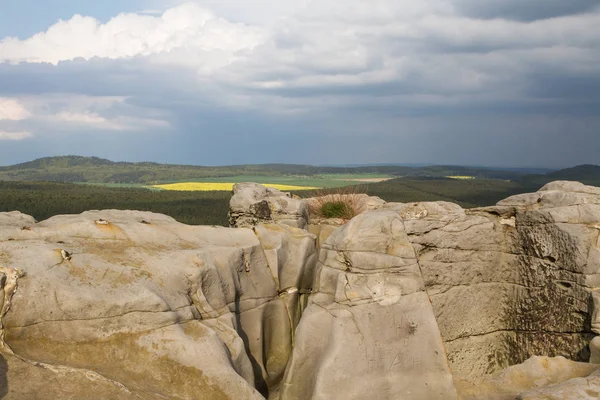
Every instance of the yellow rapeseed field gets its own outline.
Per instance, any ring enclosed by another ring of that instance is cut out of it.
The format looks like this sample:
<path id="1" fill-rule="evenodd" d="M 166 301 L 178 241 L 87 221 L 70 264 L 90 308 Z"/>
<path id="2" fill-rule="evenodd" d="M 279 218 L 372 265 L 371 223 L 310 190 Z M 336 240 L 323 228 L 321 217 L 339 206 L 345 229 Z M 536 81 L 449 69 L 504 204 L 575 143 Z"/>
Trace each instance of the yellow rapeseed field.
<path id="1" fill-rule="evenodd" d="M 178 183 L 158 185 L 153 185 L 152 187 L 165 190 L 178 191 L 231 191 L 235 183 L 221 183 L 199 182 L 184 182 L 182 183 Z M 265 186 L 281 190 L 290 191 L 320 189 L 316 187 L 309 187 L 289 185 L 273 184 L 262 184 Z"/>
<path id="2" fill-rule="evenodd" d="M 466 180 L 473 180 L 477 178 L 473 176 L 448 176 L 446 177 L 451 179 Z"/>

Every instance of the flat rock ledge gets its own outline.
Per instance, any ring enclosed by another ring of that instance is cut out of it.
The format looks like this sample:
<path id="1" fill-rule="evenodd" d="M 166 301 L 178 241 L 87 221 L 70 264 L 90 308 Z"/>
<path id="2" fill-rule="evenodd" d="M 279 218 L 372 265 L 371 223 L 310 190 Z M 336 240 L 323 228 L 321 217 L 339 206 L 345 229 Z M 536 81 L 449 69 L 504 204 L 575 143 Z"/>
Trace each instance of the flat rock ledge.
<path id="1" fill-rule="evenodd" d="M 535 193 L 513 196 L 491 207 L 466 210 L 447 202 L 391 203 L 365 196 L 366 209 L 350 221 L 318 219 L 310 216 L 309 201 L 252 183 L 236 185 L 230 208 L 231 228 L 185 226 L 166 216 L 146 212 L 107 210 L 60 216 L 40 222 L 18 212 L 0 213 L 0 399 L 255 399 L 284 400 L 367 399 L 411 400 L 600 399 L 600 266 L 600 189 L 575 182 L 552 182 Z"/>

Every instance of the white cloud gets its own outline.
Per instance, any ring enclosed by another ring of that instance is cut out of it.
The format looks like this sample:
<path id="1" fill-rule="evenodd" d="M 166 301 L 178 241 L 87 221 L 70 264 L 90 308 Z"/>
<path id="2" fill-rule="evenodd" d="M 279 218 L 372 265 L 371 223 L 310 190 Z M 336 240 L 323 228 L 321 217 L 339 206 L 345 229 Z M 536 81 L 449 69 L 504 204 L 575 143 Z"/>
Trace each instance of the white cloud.
<path id="1" fill-rule="evenodd" d="M 152 15 L 161 15 L 164 11 L 165 10 L 155 9 L 147 9 L 139 11 L 135 14 Z"/>
<path id="2" fill-rule="evenodd" d="M 263 41 L 263 33 L 260 28 L 232 23 L 217 17 L 208 10 L 193 3 L 187 3 L 167 10 L 159 17 L 147 15 L 130 14 L 120 14 L 105 24 L 101 24 L 94 18 L 77 15 L 66 21 L 60 21 L 44 32 L 39 33 L 26 40 L 8 37 L 0 41 L 0 61 L 15 63 L 22 62 L 45 62 L 56 64 L 61 61 L 83 58 L 87 60 L 96 57 L 116 59 L 170 52 L 172 50 L 185 48 L 206 52 L 221 51 L 232 54 L 244 50 L 251 49 Z"/>
<path id="3" fill-rule="evenodd" d="M 11 136 L 6 133 L 6 137 L 25 138 L 22 133 L 31 131 L 44 135 L 53 131 L 83 132 L 94 131 L 109 131 L 118 132 L 122 131 L 167 130 L 171 128 L 170 122 L 166 119 L 167 115 L 164 111 L 138 107 L 127 103 L 127 98 L 120 96 L 91 96 L 66 94 L 25 96 L 17 99 L 0 99 L 0 105 L 5 104 L 13 105 L 9 107 L 0 107 L 0 117 L 6 113 L 5 124 L 10 123 L 11 132 L 15 128 L 20 131 Z M 26 106 L 28 114 L 17 113 L 17 110 L 25 110 Z M 15 104 L 19 105 L 18 109 Z"/>
<path id="4" fill-rule="evenodd" d="M 289 16 L 305 8 L 312 0 L 194 0 L 195 3 L 203 7 L 211 10 L 216 14 L 231 21 L 237 21 L 252 24 L 268 25 L 283 17 Z M 171 8 L 191 1 L 189 0 L 163 0 L 160 4 L 161 7 Z"/>
<path id="5" fill-rule="evenodd" d="M 398 99 L 404 108 L 432 106 L 471 106 L 496 102 L 518 104 L 539 100 L 527 94 L 529 86 L 538 84 L 535 75 L 551 74 L 600 76 L 600 36 L 596 34 L 600 19 L 599 11 L 540 20 L 485 19 L 463 12 L 465 0 L 316 0 L 293 5 L 291 0 L 281 0 L 282 7 L 293 14 L 268 27 L 251 26 L 227 21 L 198 4 L 202 4 L 223 12 L 241 3 L 232 0 L 218 5 L 216 0 L 199 0 L 193 3 L 174 5 L 159 16 L 122 14 L 103 24 L 90 17 L 76 16 L 26 40 L 8 38 L 0 41 L 0 60 L 57 63 L 81 57 L 88 60 L 96 57 L 118 61 L 95 60 L 61 64 L 64 69 L 84 74 L 77 79 L 95 80 L 99 74 L 98 82 L 84 82 L 82 93 L 89 88 L 102 93 L 113 91 L 126 96 L 102 106 L 88 101 L 52 107 L 54 121 L 72 125 L 86 124 L 112 130 L 129 129 L 125 121 L 115 122 L 119 117 L 153 121 L 166 121 L 163 116 L 131 114 L 124 99 L 128 96 L 151 107 L 162 108 L 162 99 L 184 102 L 187 107 L 216 107 L 258 110 L 278 114 L 293 114 L 331 108 L 383 105 L 387 109 Z M 272 6 L 274 0 L 252 2 L 257 12 Z M 29 108 L 31 112 L 38 116 L 39 108 Z"/>
<path id="6" fill-rule="evenodd" d="M 33 137 L 34 136 L 30 133 L 32 132 L 24 131 L 6 131 L 0 130 L 0 141 L 20 141 L 29 138 Z"/>
<path id="7" fill-rule="evenodd" d="M 15 99 L 9 98 L 4 98 L 0 97 L 0 120 L 10 120 L 17 121 L 26 119 L 30 117 L 30 114 L 24 106 L 20 102 Z"/>
<path id="8" fill-rule="evenodd" d="M 89 112 L 79 113 L 71 112 L 67 111 L 63 111 L 51 117 L 57 121 L 65 122 L 70 123 L 77 123 L 95 125 L 100 125 L 108 123 L 107 119 L 100 116 L 96 113 Z"/>

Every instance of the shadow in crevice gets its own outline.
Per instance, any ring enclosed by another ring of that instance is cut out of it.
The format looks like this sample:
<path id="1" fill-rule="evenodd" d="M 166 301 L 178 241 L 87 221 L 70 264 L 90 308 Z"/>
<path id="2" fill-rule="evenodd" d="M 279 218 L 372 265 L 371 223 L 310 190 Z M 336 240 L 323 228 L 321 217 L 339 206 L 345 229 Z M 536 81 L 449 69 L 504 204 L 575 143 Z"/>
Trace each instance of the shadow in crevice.
<path id="1" fill-rule="evenodd" d="M 241 319 L 240 296 L 236 291 L 235 298 L 235 316 L 238 334 L 243 341 L 246 353 L 247 354 L 252 366 L 255 378 L 254 386 L 265 398 L 269 398 L 269 389 L 267 384 L 262 374 L 262 369 L 260 365 L 257 361 L 252 355 L 250 350 L 249 339 L 247 335 L 244 331 L 241 326 Z"/>
<path id="2" fill-rule="evenodd" d="M 8 393 L 8 365 L 7 361 L 1 353 L 0 356 L 0 399 L 4 398 Z"/>

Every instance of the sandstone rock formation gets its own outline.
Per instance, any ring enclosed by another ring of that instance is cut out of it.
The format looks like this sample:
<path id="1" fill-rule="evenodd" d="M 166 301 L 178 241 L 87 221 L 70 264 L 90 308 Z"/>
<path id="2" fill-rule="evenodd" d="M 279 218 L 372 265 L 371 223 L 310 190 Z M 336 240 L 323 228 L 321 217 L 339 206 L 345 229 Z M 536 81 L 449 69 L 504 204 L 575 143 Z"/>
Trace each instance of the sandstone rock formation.
<path id="1" fill-rule="evenodd" d="M 405 216 L 407 232 L 415 248 L 448 353 L 453 372 L 461 376 L 478 377 L 524 361 L 533 355 L 566 356 L 575 360 L 588 360 L 587 344 L 591 338 L 589 308 L 590 289 L 596 285 L 600 264 L 596 257 L 598 232 L 594 225 L 600 222 L 600 213 L 593 214 L 592 209 L 600 210 L 600 197 L 580 193 L 544 189 L 536 194 L 507 199 L 495 207 L 465 211 L 452 204 L 433 203 L 399 206 L 395 209 Z M 576 197 L 586 197 L 588 204 L 578 205 L 583 200 Z"/>
<path id="2" fill-rule="evenodd" d="M 600 371 L 597 371 L 586 377 L 574 378 L 558 384 L 531 390 L 520 394 L 516 400 L 592 400 L 600 398 Z"/>
<path id="3" fill-rule="evenodd" d="M 346 224 L 311 219 L 307 201 L 255 184 L 237 184 L 231 202 L 230 222 L 239 228 L 191 227 L 157 214 L 128 211 L 93 211 L 74 216 L 58 216 L 39 223 L 20 213 L 0 213 L 0 399 L 90 399 L 265 399 L 276 400 L 315 399 L 598 399 L 599 365 L 579 362 L 599 362 L 600 313 L 600 189 L 571 182 L 554 182 L 536 193 L 514 196 L 491 207 L 467 210 L 445 201 L 403 204 L 367 199 L 372 206 Z"/>
<path id="4" fill-rule="evenodd" d="M 234 194 L 230 202 L 229 222 L 232 227 L 252 227 L 262 223 L 278 223 L 300 228 L 305 228 L 307 224 L 309 216 L 307 202 L 294 198 L 289 194 L 285 193 L 273 188 L 268 188 L 255 183 L 240 183 L 233 186 L 233 192 Z"/>
<path id="5" fill-rule="evenodd" d="M 270 386 L 280 380 L 291 352 L 293 325 L 298 318 L 299 299 L 282 296 L 259 240 L 251 230 L 184 226 L 165 216 L 149 213 L 118 211 L 95 211 L 76 216 L 59 216 L 37 224 L 30 218 L 17 213 L 3 214 L 0 229 L 0 256 L 3 298 L 1 335 L 10 373 L 15 367 L 26 371 L 22 382 L 8 383 L 8 398 L 22 399 L 28 388 L 30 377 L 55 375 L 50 382 L 72 379 L 92 381 L 83 390 L 99 390 L 91 398 L 104 398 L 102 392 L 111 393 L 107 398 L 263 399 Z M 302 284 L 314 265 L 314 238 L 307 232 L 278 227 L 263 233 L 262 240 L 272 242 L 285 242 L 285 247 L 271 261 L 285 266 L 286 285 Z M 40 391 L 32 386 L 31 398 L 57 398 L 51 390 Z"/>
<path id="6" fill-rule="evenodd" d="M 425 288 L 414 251 L 409 242 L 401 218 L 394 212 L 363 213 L 329 237 L 321 249 L 313 295 L 299 326 L 293 355 L 288 366 L 282 392 L 282 399 L 382 399 L 454 399 L 456 395 L 441 338 Z"/>
<path id="7" fill-rule="evenodd" d="M 587 382 L 600 371 L 600 365 L 596 365 L 570 361 L 562 357 L 551 358 L 547 357 L 533 357 L 522 364 L 512 366 L 498 373 L 484 377 L 472 382 L 456 379 L 457 385 L 461 394 L 461 400 L 484 400 L 547 399 L 564 400 L 584 399 L 596 397 L 582 397 L 576 387 L 576 383 Z M 559 389 L 564 387 L 574 389 L 571 393 L 563 392 L 562 397 L 554 397 L 550 393 L 558 394 Z"/>

